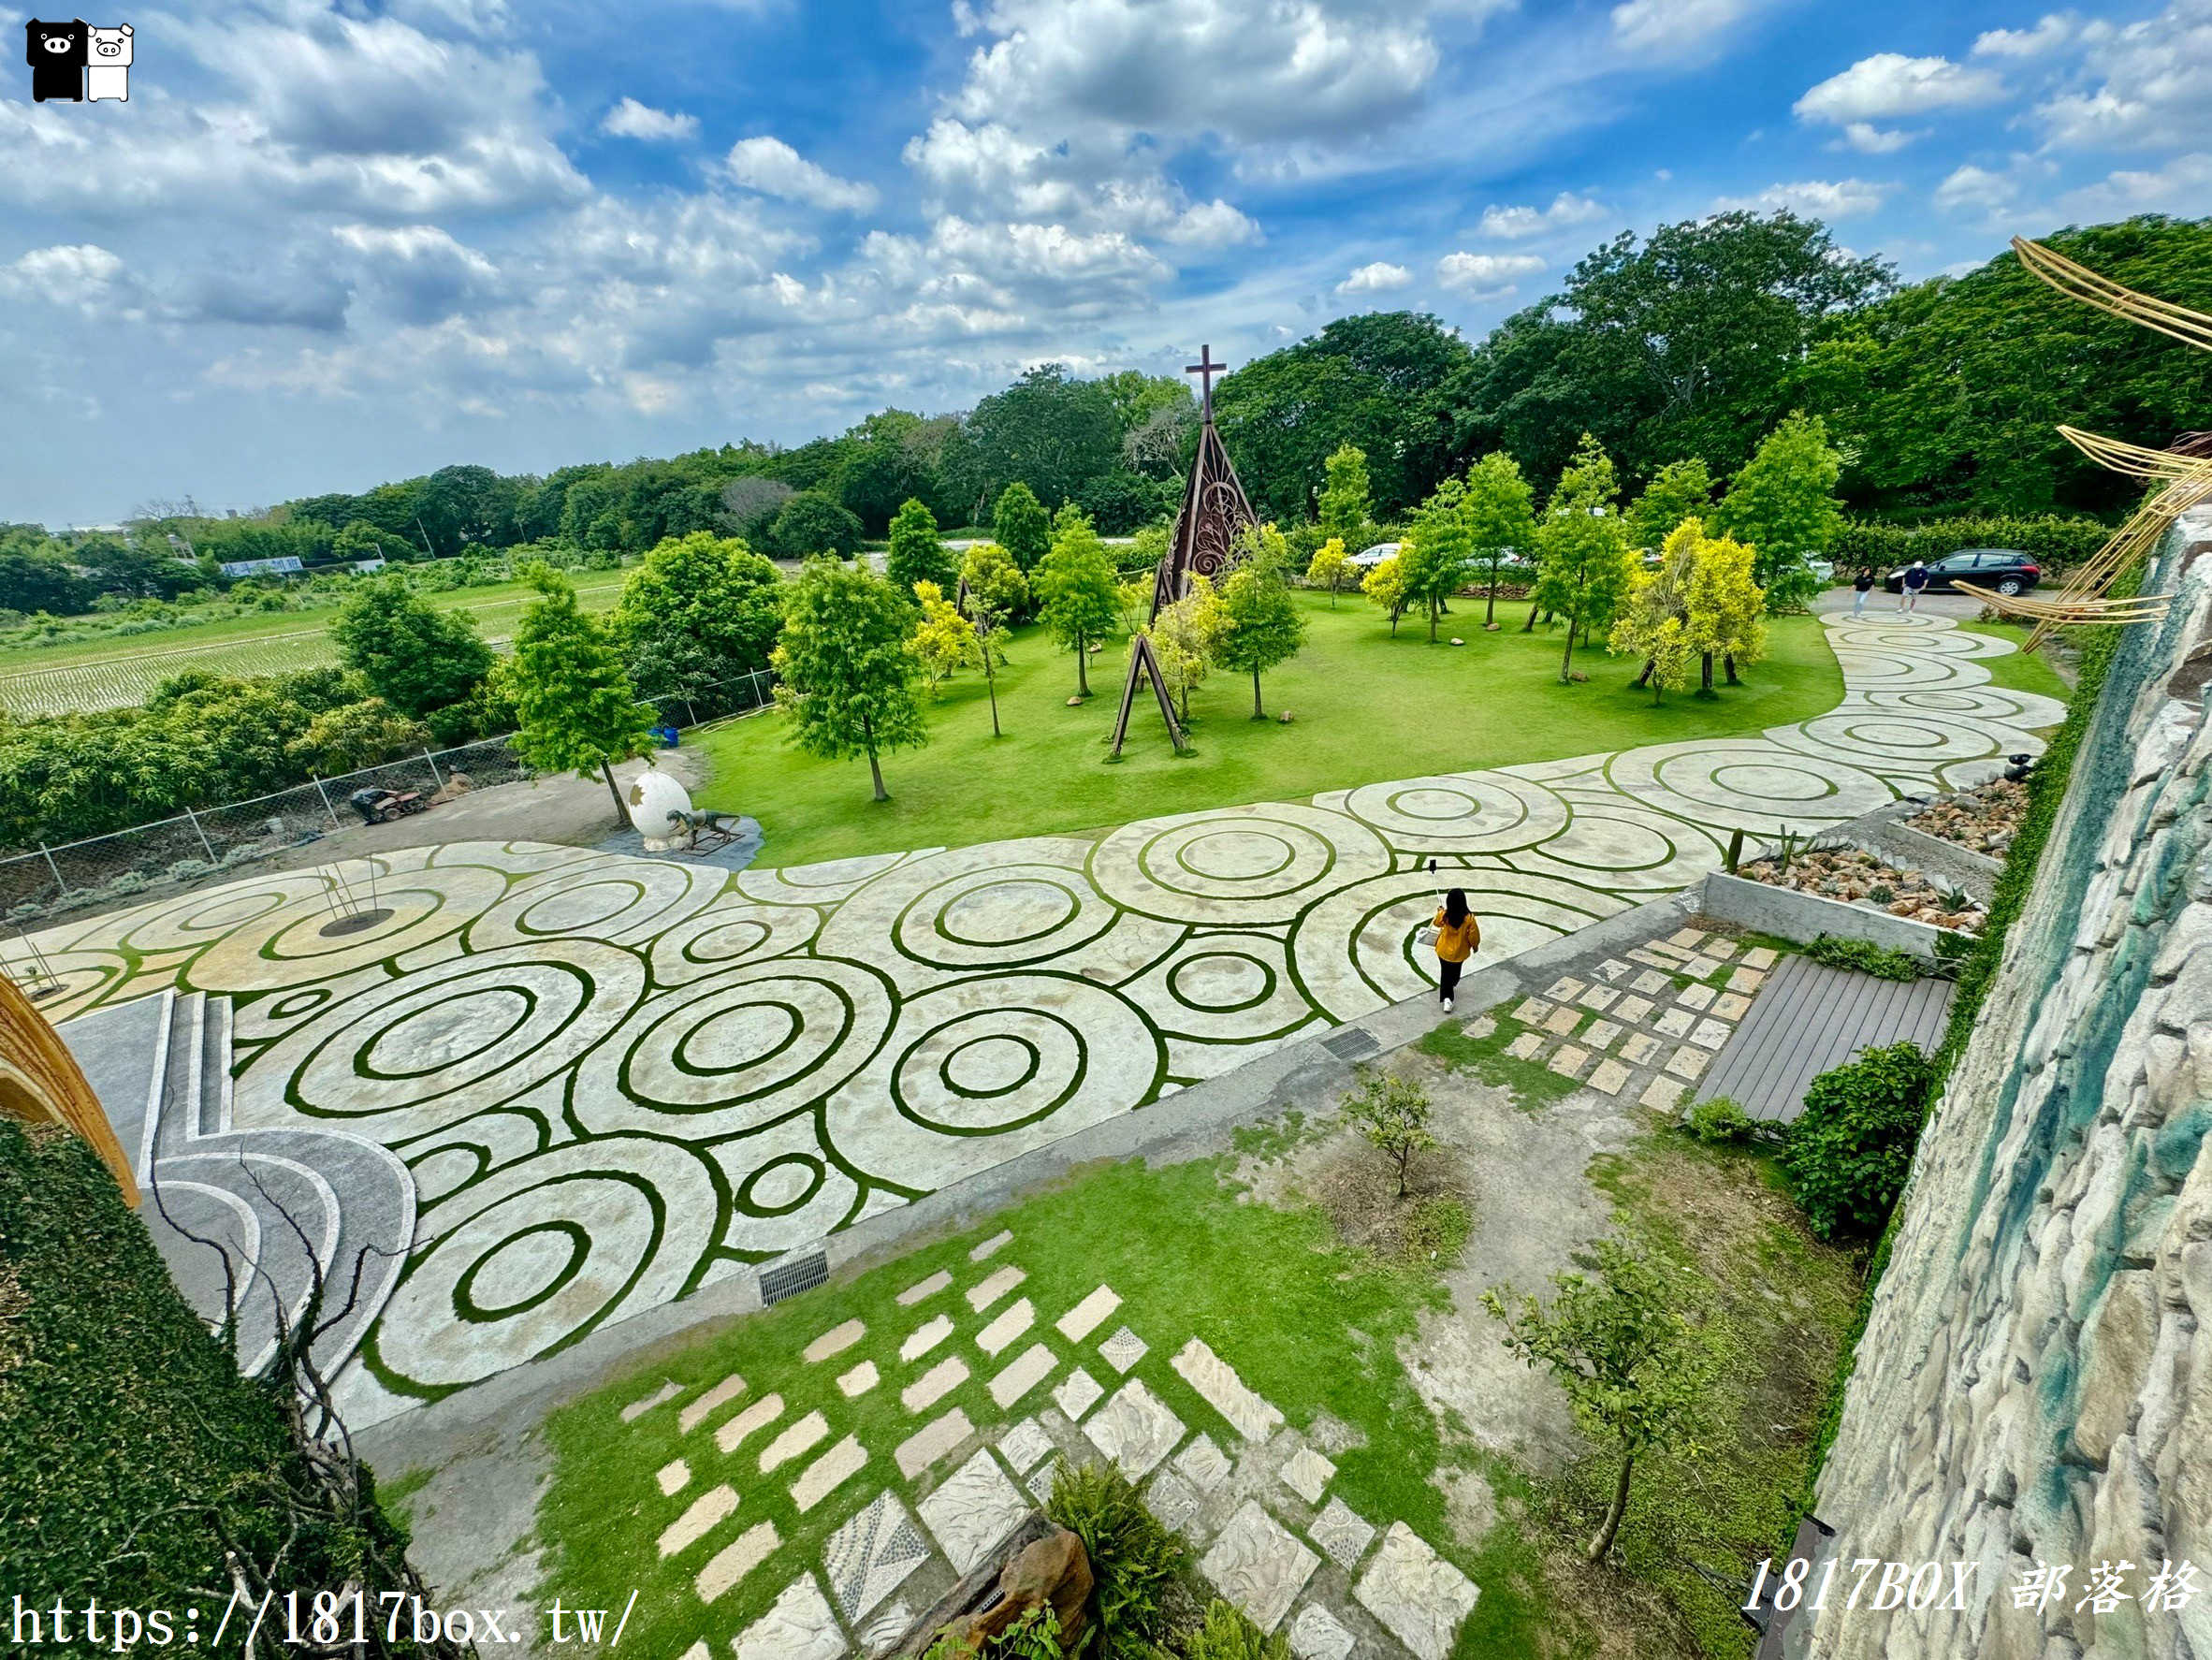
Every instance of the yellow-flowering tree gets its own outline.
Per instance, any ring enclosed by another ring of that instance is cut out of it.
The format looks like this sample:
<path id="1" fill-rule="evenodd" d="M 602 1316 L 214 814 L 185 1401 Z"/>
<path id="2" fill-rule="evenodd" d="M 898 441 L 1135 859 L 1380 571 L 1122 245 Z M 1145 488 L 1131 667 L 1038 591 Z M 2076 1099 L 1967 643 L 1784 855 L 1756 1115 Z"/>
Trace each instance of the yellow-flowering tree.
<path id="1" fill-rule="evenodd" d="M 1350 565 L 1343 539 L 1332 536 L 1316 551 L 1305 573 L 1305 580 L 1311 585 L 1326 589 L 1331 597 L 1331 606 L 1334 609 L 1337 595 L 1348 583 L 1355 571 Z"/>
<path id="2" fill-rule="evenodd" d="M 1684 627 L 1688 648 L 1701 657 L 1701 689 L 1711 691 L 1714 657 L 1723 659 L 1727 685 L 1739 685 L 1738 668 L 1764 658 L 1767 645 L 1767 592 L 1754 582 L 1754 550 L 1730 538 L 1704 538 L 1699 521 L 1692 519 L 1681 527 L 1699 526 L 1700 539 L 1685 591 Z"/>
<path id="3" fill-rule="evenodd" d="M 1185 721 L 1188 723 L 1190 693 L 1204 680 L 1230 623 L 1220 597 L 1208 577 L 1197 576 L 1183 599 L 1164 608 L 1144 630 L 1151 639 L 1166 692 L 1175 700 Z"/>
<path id="4" fill-rule="evenodd" d="M 940 682 L 949 677 L 960 667 L 983 667 L 982 650 L 975 625 L 944 597 L 938 583 L 920 579 L 911 586 L 923 612 L 911 636 L 911 644 L 933 698 Z"/>
<path id="5" fill-rule="evenodd" d="M 1648 685 L 1652 674 L 1652 645 L 1666 621 L 1686 622 L 1687 592 L 1702 540 L 1701 528 L 1693 518 L 1665 537 L 1661 565 L 1654 571 L 1636 571 L 1626 602 L 1616 616 L 1608 638 L 1608 649 L 1617 654 L 1636 655 L 1644 663 L 1634 684 Z"/>
<path id="6" fill-rule="evenodd" d="M 1368 599 L 1389 614 L 1393 635 L 1404 612 L 1407 592 L 1404 568 L 1397 556 L 1393 555 L 1378 562 L 1369 570 L 1361 584 L 1361 590 Z"/>

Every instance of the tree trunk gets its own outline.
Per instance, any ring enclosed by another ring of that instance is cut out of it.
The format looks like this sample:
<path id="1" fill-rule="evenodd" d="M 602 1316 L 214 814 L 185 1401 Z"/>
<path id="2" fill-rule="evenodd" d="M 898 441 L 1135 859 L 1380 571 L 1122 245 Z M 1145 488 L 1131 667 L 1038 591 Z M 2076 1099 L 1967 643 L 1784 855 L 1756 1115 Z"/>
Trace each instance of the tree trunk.
<path id="1" fill-rule="evenodd" d="M 986 660 L 986 679 L 991 709 L 995 739 L 1002 735 L 996 702 L 995 688 L 995 677 Z"/>
<path id="2" fill-rule="evenodd" d="M 1635 688 L 1641 689 L 1649 684 L 1655 669 L 1655 660 L 1648 658 L 1640 674 L 1632 684 Z"/>
<path id="3" fill-rule="evenodd" d="M 1701 663 L 1701 690 L 1709 693 L 1713 691 L 1713 654 L 1710 651 L 1702 654 Z"/>
<path id="4" fill-rule="evenodd" d="M 1571 683 L 1571 666 L 1575 642 L 1575 631 L 1571 625 L 1566 633 L 1566 642 L 1560 677 L 1563 683 Z"/>
<path id="5" fill-rule="evenodd" d="M 1535 624 L 1537 614 L 1537 606 L 1532 599 L 1530 610 L 1522 630 L 1524 633 L 1533 632 Z"/>
<path id="6" fill-rule="evenodd" d="M 1401 1150 L 1397 1157 L 1399 1181 L 1397 1197 L 1402 1200 L 1407 1196 L 1409 1168 L 1411 1148 Z"/>
<path id="7" fill-rule="evenodd" d="M 1587 1560 L 1594 1565 L 1602 1561 L 1609 1550 L 1623 1516 L 1629 1493 L 1634 1462 L 1633 1455 L 1624 1456 L 1618 1475 L 1615 1491 L 1608 1511 L 1596 1535 L 1593 1537 L 1587 1551 Z"/>
<path id="8" fill-rule="evenodd" d="M 879 755 L 872 736 L 872 724 L 864 717 L 863 722 L 864 741 L 870 765 L 875 802 L 883 802 L 889 799 L 880 770 Z"/>
<path id="9" fill-rule="evenodd" d="M 1079 670 L 1079 694 L 1086 698 L 1090 695 L 1087 681 L 1087 642 L 1079 635 L 1075 646 Z"/>
<path id="10" fill-rule="evenodd" d="M 626 826 L 630 823 L 627 807 L 613 776 L 610 764 L 603 758 L 602 766 L 603 776 L 606 782 L 617 811 L 618 823 Z"/>
<path id="11" fill-rule="evenodd" d="M 1253 720 L 1261 720 L 1265 719 L 1260 693 L 1260 677 L 1259 671 L 1256 666 L 1253 672 L 1253 680 L 1255 706 Z"/>
<path id="12" fill-rule="evenodd" d="M 1741 683 L 1738 676 L 1735 661 L 1732 654 L 1726 654 L 1724 659 L 1725 675 L 1725 683 L 1730 686 L 1736 686 Z"/>
<path id="13" fill-rule="evenodd" d="M 1437 636 L 1437 621 L 1439 610 L 1438 601 L 1433 594 L 1429 601 L 1429 640 L 1433 644 Z"/>
<path id="14" fill-rule="evenodd" d="M 1489 590 L 1485 623 L 1486 629 L 1494 622 L 1497 583 L 1494 569 Z"/>

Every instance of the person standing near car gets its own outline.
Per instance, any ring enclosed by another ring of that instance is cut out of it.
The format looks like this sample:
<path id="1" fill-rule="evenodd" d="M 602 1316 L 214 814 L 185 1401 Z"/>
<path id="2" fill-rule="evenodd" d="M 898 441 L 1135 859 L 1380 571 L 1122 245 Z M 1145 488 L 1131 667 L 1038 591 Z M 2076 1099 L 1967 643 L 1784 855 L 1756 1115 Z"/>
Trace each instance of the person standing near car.
<path id="1" fill-rule="evenodd" d="M 1853 617 L 1856 618 L 1862 615 L 1875 579 L 1872 567 L 1861 565 L 1854 582 L 1855 595 Z"/>
<path id="2" fill-rule="evenodd" d="M 1901 577 L 1899 608 L 1900 614 L 1912 614 L 1915 612 L 1917 600 L 1928 583 L 1928 575 L 1924 561 L 1915 561 Z"/>

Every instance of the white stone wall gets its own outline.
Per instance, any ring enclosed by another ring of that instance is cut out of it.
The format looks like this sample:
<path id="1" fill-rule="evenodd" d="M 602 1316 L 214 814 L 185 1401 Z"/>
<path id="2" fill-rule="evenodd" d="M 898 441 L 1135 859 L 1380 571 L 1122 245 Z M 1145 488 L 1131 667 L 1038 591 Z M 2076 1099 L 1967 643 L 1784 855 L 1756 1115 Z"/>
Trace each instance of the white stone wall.
<path id="1" fill-rule="evenodd" d="M 1877 1293 L 1836 1443 L 1817 1486 L 1817 1513 L 1833 1528 L 1839 1569 L 1825 1609 L 1799 1614 L 1785 1652 L 1809 1656 L 2212 1656 L 2212 732 L 2198 694 L 2170 695 L 2168 681 L 2205 633 L 2212 610 L 2212 517 L 2171 537 L 2144 591 L 2179 591 L 2167 623 L 2139 626 L 2119 654 L 2027 910 L 2014 931 L 1975 1033 L 1924 1137 L 1888 1271 Z M 1845 1605 L 1858 1559 L 1974 1564 L 1955 1607 L 1948 1565 L 1934 1608 L 1873 1611 L 1873 1578 L 1854 1610 Z M 2144 1605 L 2150 1574 L 2186 1559 L 2198 1568 L 2198 1594 L 2178 1610 Z M 2013 1592 L 2038 1565 L 2071 1564 L 2063 1594 L 2021 1609 Z M 2124 1599 L 2104 1611 L 2083 1601 L 2100 1564 L 2120 1565 Z"/>

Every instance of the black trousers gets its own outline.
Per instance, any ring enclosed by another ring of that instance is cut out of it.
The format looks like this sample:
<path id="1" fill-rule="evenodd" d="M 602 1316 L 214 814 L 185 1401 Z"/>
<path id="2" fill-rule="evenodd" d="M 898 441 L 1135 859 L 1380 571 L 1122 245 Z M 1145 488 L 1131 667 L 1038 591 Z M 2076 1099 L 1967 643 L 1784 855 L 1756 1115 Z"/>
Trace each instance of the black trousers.
<path id="1" fill-rule="evenodd" d="M 1446 960 L 1439 958 L 1439 997 L 1441 1000 L 1453 995 L 1464 966 L 1463 962 Z"/>

